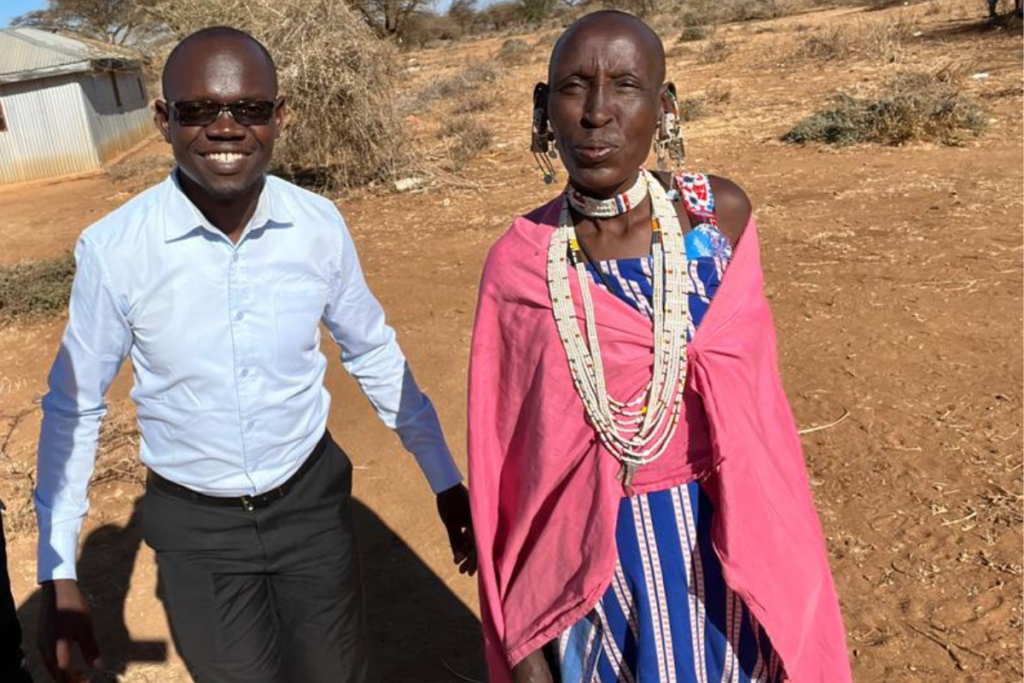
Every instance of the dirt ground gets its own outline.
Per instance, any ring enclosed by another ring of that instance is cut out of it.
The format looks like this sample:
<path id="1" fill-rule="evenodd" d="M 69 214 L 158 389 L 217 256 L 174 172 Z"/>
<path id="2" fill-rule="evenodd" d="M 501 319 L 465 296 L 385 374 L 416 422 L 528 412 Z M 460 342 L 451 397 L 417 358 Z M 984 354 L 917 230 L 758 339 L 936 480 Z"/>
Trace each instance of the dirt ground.
<path id="1" fill-rule="evenodd" d="M 689 167 L 732 177 L 753 197 L 762 235 L 767 282 L 780 337 L 781 368 L 798 422 L 845 617 L 857 681 L 1020 681 L 1022 671 L 1022 183 L 1022 42 L 1019 28 L 997 30 L 983 22 L 984 2 L 939 1 L 881 11 L 841 9 L 718 28 L 733 50 L 722 63 L 699 64 L 699 48 L 690 42 L 671 49 L 669 70 L 684 95 L 728 91 L 706 116 L 687 125 Z M 504 69 L 486 91 L 497 105 L 475 116 L 494 131 L 494 144 L 462 174 L 473 186 L 443 185 L 400 195 L 362 194 L 338 201 L 353 231 L 370 284 L 385 306 L 422 385 L 436 403 L 453 449 L 464 464 L 466 367 L 478 276 L 488 247 L 517 215 L 550 198 L 527 152 L 531 85 L 543 76 L 552 32 L 520 36 L 534 46 L 531 62 Z M 326 382 L 336 401 L 329 427 L 357 464 L 356 486 L 378 680 L 386 681 L 483 681 L 474 582 L 458 575 L 450 560 L 428 487 L 395 437 L 382 427 L 338 362 L 331 363 Z M 79 569 L 94 606 L 107 659 L 123 681 L 188 681 L 171 642 L 156 587 L 152 552 L 139 542 L 133 503 L 142 492 L 127 369 L 110 392 L 110 409 Z M 959 148 L 922 144 L 834 148 L 784 146 L 777 138 L 839 89 L 864 90 L 898 68 L 938 68 L 952 62 L 986 77 L 967 78 L 968 88 L 991 112 L 988 132 Z M 10 509 L 6 519 L 15 596 L 30 631 L 35 615 L 35 530 L 30 498 L 41 399 L 63 319 L 12 323 L 0 330 L 0 493 Z M 156 141 L 129 160 L 139 171 L 0 190 L 0 264 L 55 256 L 72 247 L 79 231 L 153 180 L 166 167 L 167 149 Z M 864 53 L 830 63 L 794 55 L 803 35 L 825 25 L 867 30 L 881 22 L 909 22 L 910 30 L 893 64 Z M 409 93 L 496 53 L 503 41 L 494 38 L 409 55 Z M 434 131 L 453 105 L 443 102 L 409 117 L 409 125 L 439 154 Z M 660 24 L 669 48 L 680 28 Z"/>

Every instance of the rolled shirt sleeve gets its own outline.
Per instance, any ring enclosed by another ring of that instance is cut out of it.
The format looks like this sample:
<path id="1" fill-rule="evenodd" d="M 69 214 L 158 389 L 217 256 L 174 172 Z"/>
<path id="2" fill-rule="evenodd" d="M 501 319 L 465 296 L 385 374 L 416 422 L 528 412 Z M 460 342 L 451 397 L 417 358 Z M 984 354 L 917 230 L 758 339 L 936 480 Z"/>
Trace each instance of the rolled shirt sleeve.
<path id="1" fill-rule="evenodd" d="M 384 311 L 366 284 L 353 240 L 340 214 L 338 218 L 343 235 L 339 263 L 332 285 L 323 321 L 341 349 L 341 360 L 346 370 L 355 377 L 382 421 L 397 432 L 405 448 L 413 454 L 434 492 L 438 493 L 462 482 L 462 476 L 454 462 L 444 437 L 436 411 L 427 396 L 420 391 L 395 336 L 394 330 L 386 324 Z"/>
<path id="2" fill-rule="evenodd" d="M 88 484 L 94 468 L 100 423 L 106 411 L 104 396 L 130 350 L 132 341 L 131 331 L 102 263 L 86 239 L 82 238 L 75 249 L 76 271 L 69 306 L 69 318 L 58 353 L 48 379 L 49 390 L 42 402 L 43 415 L 37 463 L 37 482 L 34 497 L 39 529 L 38 581 L 76 578 L 76 554 L 81 527 L 88 510 Z"/>

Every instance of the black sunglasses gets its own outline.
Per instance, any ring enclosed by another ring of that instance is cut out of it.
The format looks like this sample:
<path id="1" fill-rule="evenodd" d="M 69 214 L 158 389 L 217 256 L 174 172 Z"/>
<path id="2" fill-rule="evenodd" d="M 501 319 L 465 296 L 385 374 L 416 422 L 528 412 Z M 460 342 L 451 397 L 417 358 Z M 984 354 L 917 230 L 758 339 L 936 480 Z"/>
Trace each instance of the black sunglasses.
<path id="1" fill-rule="evenodd" d="M 220 116 L 222 112 L 227 111 L 238 124 L 245 126 L 267 125 L 271 122 L 279 101 L 253 100 L 246 100 L 230 103 L 221 103 L 205 100 L 168 102 L 168 106 L 173 110 L 176 121 L 183 126 L 207 126 L 215 122 Z"/>

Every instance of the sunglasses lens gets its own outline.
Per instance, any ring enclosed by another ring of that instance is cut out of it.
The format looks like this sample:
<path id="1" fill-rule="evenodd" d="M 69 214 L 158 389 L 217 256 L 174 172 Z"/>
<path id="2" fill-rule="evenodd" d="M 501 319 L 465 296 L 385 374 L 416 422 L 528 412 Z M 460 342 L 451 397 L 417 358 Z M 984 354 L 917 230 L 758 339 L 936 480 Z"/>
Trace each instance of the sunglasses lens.
<path id="1" fill-rule="evenodd" d="M 233 117 L 239 124 L 248 126 L 255 125 L 265 125 L 269 123 L 274 113 L 275 105 L 273 102 L 265 101 L 255 101 L 251 102 L 241 102 L 231 106 L 231 112 Z"/>
<path id="2" fill-rule="evenodd" d="M 220 109 L 218 105 L 209 102 L 195 101 L 178 102 L 174 105 L 178 121 L 182 126 L 205 126 L 215 121 L 219 114 Z"/>
<path id="3" fill-rule="evenodd" d="M 232 118 L 239 124 L 244 126 L 263 125 L 270 123 L 276 108 L 275 102 L 269 101 L 243 101 L 225 105 L 207 101 L 183 101 L 174 103 L 174 109 L 176 113 L 178 123 L 183 126 L 208 126 L 216 121 L 225 107 L 230 110 Z"/>

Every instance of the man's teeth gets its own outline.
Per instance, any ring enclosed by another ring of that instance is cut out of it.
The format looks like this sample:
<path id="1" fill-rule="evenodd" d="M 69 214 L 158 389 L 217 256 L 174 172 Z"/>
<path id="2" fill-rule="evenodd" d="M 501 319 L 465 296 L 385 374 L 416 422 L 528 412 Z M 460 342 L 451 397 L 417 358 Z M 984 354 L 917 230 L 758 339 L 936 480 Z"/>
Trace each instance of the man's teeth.
<path id="1" fill-rule="evenodd" d="M 212 153 L 207 155 L 207 158 L 220 163 L 229 163 L 237 161 L 243 158 L 245 155 L 238 153 Z"/>

